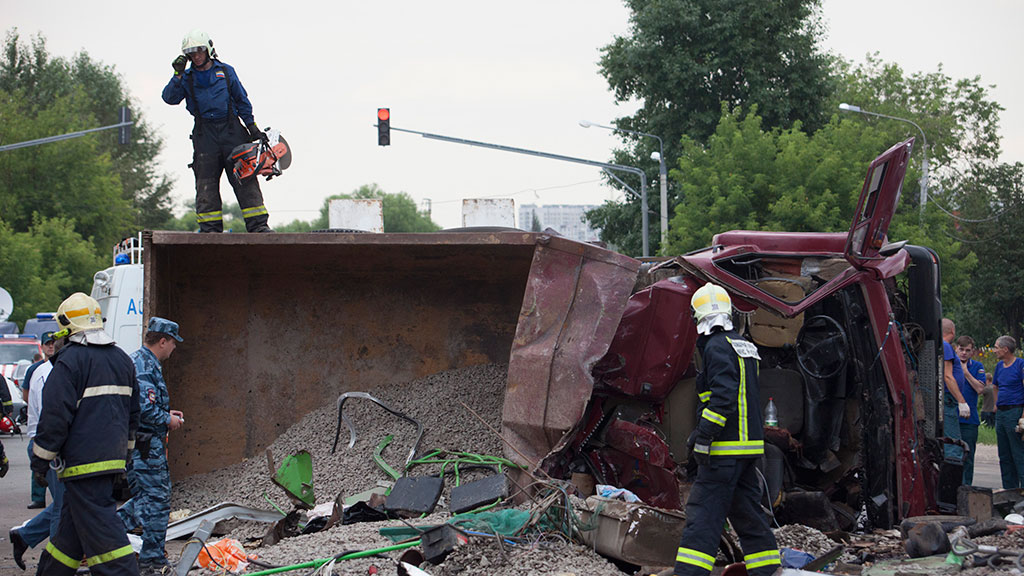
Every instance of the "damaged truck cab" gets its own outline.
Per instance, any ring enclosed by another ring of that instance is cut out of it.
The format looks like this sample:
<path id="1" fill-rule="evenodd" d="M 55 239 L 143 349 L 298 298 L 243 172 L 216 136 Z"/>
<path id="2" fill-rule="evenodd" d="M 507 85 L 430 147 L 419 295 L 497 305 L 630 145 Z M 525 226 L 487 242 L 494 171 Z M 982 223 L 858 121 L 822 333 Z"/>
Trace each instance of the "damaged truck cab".
<path id="1" fill-rule="evenodd" d="M 676 468 L 687 460 L 686 438 L 697 422 L 695 378 L 701 362 L 695 353 L 696 332 L 690 309 L 690 296 L 704 283 L 713 282 L 727 288 L 738 311 L 736 327 L 757 345 L 761 358 L 759 375 L 761 404 L 773 400 L 778 410 L 778 426 L 766 427 L 764 468 L 768 490 L 782 520 L 805 513 L 829 518 L 822 528 L 890 527 L 905 517 L 940 511 L 955 503 L 956 473 L 942 474 L 941 402 L 942 398 L 939 263 L 929 248 L 885 241 L 888 227 L 899 199 L 913 138 L 891 148 L 871 162 L 849 233 L 729 232 L 715 235 L 712 246 L 655 266 L 648 276 L 674 274 L 632 294 L 605 354 L 580 360 L 591 376 L 589 386 L 577 383 L 579 419 L 573 426 L 554 430 L 546 415 L 553 398 L 552 386 L 522 372 L 528 344 L 519 332 L 511 355 L 504 430 L 519 443 L 538 444 L 530 430 L 547 430 L 548 451 L 534 463 L 553 476 L 568 478 L 574 471 L 592 474 L 598 483 L 628 488 L 650 505 L 679 509 L 684 501 Z M 532 413 L 516 413 L 514 403 L 528 394 L 549 399 L 541 411 L 534 399 Z M 551 355 L 565 354 L 568 341 L 552 345 Z M 950 477 L 949 486 L 940 486 L 939 477 Z"/>

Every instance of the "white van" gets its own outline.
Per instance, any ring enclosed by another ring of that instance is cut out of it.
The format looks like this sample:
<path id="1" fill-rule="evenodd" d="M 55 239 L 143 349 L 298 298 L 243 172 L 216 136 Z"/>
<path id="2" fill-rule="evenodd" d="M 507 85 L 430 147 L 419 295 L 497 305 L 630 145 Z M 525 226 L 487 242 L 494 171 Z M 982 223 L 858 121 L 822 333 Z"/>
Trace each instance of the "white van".
<path id="1" fill-rule="evenodd" d="M 141 347 L 144 326 L 143 301 L 143 266 L 141 262 L 142 250 L 141 237 L 126 239 L 114 247 L 113 254 L 114 266 L 95 273 L 91 295 L 100 305 L 104 321 L 105 330 L 126 353 L 134 352 Z"/>

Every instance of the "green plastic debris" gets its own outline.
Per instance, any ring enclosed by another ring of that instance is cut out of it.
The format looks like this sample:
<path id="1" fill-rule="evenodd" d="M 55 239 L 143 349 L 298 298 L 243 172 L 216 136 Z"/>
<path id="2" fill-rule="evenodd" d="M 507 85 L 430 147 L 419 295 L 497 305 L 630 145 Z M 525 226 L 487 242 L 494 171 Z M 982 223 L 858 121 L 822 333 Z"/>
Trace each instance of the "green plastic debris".
<path id="1" fill-rule="evenodd" d="M 268 462 L 272 475 L 272 482 L 284 490 L 295 506 L 306 509 L 312 509 L 316 504 L 314 492 L 312 473 L 312 457 L 307 451 L 302 450 L 284 458 L 280 467 L 274 470 L 272 454 L 268 448 L 267 452 Z"/>

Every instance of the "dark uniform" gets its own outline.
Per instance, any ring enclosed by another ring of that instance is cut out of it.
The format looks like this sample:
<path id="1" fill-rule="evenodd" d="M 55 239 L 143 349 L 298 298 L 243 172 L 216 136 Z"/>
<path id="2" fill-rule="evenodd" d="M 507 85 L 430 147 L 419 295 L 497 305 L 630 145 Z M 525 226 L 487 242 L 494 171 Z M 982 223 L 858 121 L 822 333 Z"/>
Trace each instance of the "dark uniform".
<path id="1" fill-rule="evenodd" d="M 51 359 L 54 365 L 43 391 L 43 404 L 34 444 L 32 466 L 34 472 L 42 471 L 60 456 L 58 476 L 64 483 L 65 493 L 57 532 L 47 545 L 40 559 L 37 575 L 73 575 L 84 559 L 93 575 L 138 575 L 137 561 L 117 514 L 113 491 L 115 476 L 125 473 L 127 451 L 134 448 L 134 438 L 139 421 L 139 394 L 133 365 L 128 355 L 114 345 L 85 345 L 69 343 Z"/>
<path id="2" fill-rule="evenodd" d="M 740 538 L 747 570 L 753 576 L 772 574 L 780 565 L 780 555 L 766 516 L 759 506 L 762 496 L 761 485 L 756 467 L 763 453 L 763 432 L 758 384 L 757 348 L 732 331 L 718 329 L 707 336 L 700 336 L 697 341 L 705 368 L 698 377 L 697 389 L 701 403 L 701 413 L 695 433 L 695 456 L 701 464 L 686 506 L 687 522 L 678 548 L 675 569 L 675 575 L 705 576 L 712 571 L 722 530 L 727 517 Z"/>
<path id="3" fill-rule="evenodd" d="M 232 170 L 231 152 L 236 146 L 250 141 L 250 135 L 245 126 L 254 125 L 252 106 L 232 66 L 211 58 L 212 67 L 204 72 L 190 67 L 179 75 L 174 75 L 163 90 L 162 97 L 167 104 L 178 105 L 184 98 L 187 110 L 196 118 L 192 136 L 194 150 L 193 167 L 196 179 L 196 211 L 200 232 L 223 232 L 222 205 L 219 186 L 222 172 L 226 172 L 243 214 L 248 232 L 268 231 L 268 214 L 257 179 L 253 177 L 243 182 L 237 181 Z"/>
<path id="4" fill-rule="evenodd" d="M 9 408 L 13 412 L 13 401 L 6 383 L 2 377 L 0 377 L 0 407 L 0 415 L 6 414 Z M 5 451 L 2 442 L 0 442 L 0 477 L 5 476 L 9 468 L 9 461 L 5 454 Z"/>
<path id="5" fill-rule="evenodd" d="M 139 384 L 141 408 L 137 450 L 133 452 L 133 466 L 128 475 L 129 483 L 133 496 L 118 512 L 127 530 L 143 527 L 143 545 L 139 557 L 140 565 L 166 565 L 165 544 L 170 509 L 171 483 L 165 445 L 170 417 L 169 397 L 163 377 L 161 364 L 151 350 L 144 346 L 131 355 Z"/>

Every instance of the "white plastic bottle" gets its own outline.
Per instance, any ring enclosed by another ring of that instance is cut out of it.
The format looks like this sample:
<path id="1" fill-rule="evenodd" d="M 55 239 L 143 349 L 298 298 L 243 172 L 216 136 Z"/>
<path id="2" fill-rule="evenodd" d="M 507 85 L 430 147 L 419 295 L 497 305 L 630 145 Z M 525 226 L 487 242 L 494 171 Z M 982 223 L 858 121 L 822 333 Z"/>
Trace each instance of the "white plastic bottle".
<path id="1" fill-rule="evenodd" d="M 765 426 L 772 427 L 778 427 L 778 410 L 771 396 L 766 407 L 765 414 Z"/>

